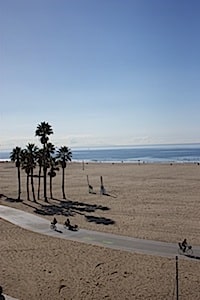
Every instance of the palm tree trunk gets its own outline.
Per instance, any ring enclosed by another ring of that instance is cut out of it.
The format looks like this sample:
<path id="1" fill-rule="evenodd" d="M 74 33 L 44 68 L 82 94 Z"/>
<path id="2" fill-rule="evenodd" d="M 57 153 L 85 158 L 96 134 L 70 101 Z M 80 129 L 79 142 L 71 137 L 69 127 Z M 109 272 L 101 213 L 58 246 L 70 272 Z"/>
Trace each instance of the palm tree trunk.
<path id="1" fill-rule="evenodd" d="M 31 169 L 31 185 L 32 189 L 33 201 L 36 202 L 35 194 L 34 187 L 33 173 L 33 169 Z"/>
<path id="2" fill-rule="evenodd" d="M 44 154 L 43 161 L 43 173 L 44 179 L 43 177 L 44 183 L 43 181 L 44 185 L 44 201 L 47 202 L 48 202 L 47 197 L 47 174 L 46 159 L 46 152 L 45 150 L 47 146 L 46 142 L 43 146 L 43 152 L 44 150 L 43 156 Z"/>
<path id="3" fill-rule="evenodd" d="M 46 186 L 47 188 L 47 181 L 46 183 L 47 177 L 47 171 L 46 167 L 43 168 L 44 178 L 44 201 L 47 202 L 48 202 L 47 197 L 47 191 Z"/>
<path id="4" fill-rule="evenodd" d="M 64 183 L 65 179 L 64 181 L 65 177 L 65 173 L 64 170 L 66 169 L 62 168 L 62 187 L 63 199 L 66 199 L 64 185 Z"/>
<path id="5" fill-rule="evenodd" d="M 38 181 L 38 196 L 37 194 L 38 201 L 40 198 L 40 190 L 41 176 L 41 172 L 42 168 L 40 164 L 39 168 Z"/>
<path id="6" fill-rule="evenodd" d="M 26 185 L 27 189 L 27 198 L 30 202 L 29 188 L 29 174 L 27 174 L 27 181 Z"/>
<path id="7" fill-rule="evenodd" d="M 21 190 L 21 182 L 20 169 L 20 165 L 18 168 L 18 200 L 20 200 Z"/>
<path id="8" fill-rule="evenodd" d="M 51 175 L 50 177 L 50 195 L 51 199 L 53 199 L 52 186 L 52 181 L 53 177 Z"/>

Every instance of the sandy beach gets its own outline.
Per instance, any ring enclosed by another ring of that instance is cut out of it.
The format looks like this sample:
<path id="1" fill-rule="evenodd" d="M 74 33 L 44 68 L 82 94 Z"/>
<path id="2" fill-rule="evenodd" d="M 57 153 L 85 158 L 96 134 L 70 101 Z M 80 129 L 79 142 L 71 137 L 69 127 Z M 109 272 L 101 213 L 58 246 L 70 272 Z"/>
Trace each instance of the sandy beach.
<path id="1" fill-rule="evenodd" d="M 63 223 L 68 215 L 72 223 L 77 224 L 82 228 L 135 237 L 176 243 L 186 237 L 193 246 L 200 245 L 200 205 L 199 201 L 200 187 L 199 181 L 200 175 L 200 167 L 196 164 L 131 164 L 91 163 L 87 164 L 75 163 L 69 164 L 66 170 L 65 184 L 66 200 L 62 199 L 61 182 L 61 170 L 53 181 L 53 198 L 47 204 L 41 199 L 35 203 L 27 200 L 26 189 L 26 176 L 22 170 L 22 202 L 16 202 L 17 194 L 17 171 L 13 163 L 0 163 L 0 170 L 1 177 L 0 186 L 0 204 L 6 205 L 36 214 L 51 221 L 55 215 L 59 223 Z M 0 260 L 1 268 L 0 281 L 5 293 L 22 300 L 33 299 L 160 299 L 175 299 L 175 258 L 171 259 L 131 253 L 82 244 L 40 235 L 17 227 L 1 219 L 1 241 L 1 256 Z M 200 260 L 186 260 L 180 259 L 179 264 L 180 295 L 182 299 L 200 299 L 199 280 Z M 108 195 L 100 195 L 100 176 L 102 176 L 105 189 Z M 91 195 L 88 191 L 87 175 L 95 193 Z M 34 177 L 36 194 L 37 190 L 38 179 Z"/>

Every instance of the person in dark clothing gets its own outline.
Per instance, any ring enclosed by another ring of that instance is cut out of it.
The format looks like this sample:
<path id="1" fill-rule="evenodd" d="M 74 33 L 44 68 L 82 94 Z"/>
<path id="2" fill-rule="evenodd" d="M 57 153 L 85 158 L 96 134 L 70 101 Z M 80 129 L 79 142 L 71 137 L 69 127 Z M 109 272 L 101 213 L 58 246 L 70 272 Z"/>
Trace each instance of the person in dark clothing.
<path id="1" fill-rule="evenodd" d="M 74 224 L 76 225 L 72 225 L 70 222 L 69 218 L 68 217 L 64 224 L 64 226 L 70 230 L 77 231 L 78 229 L 78 225 Z"/>
<path id="2" fill-rule="evenodd" d="M 3 289 L 1 285 L 0 288 L 0 300 L 5 300 L 5 298 L 3 294 L 1 293 L 3 293 Z"/>
<path id="3" fill-rule="evenodd" d="M 69 229 L 71 229 L 72 226 L 68 217 L 67 220 L 65 222 L 65 226 Z"/>
<path id="4" fill-rule="evenodd" d="M 183 252 L 185 252 L 188 245 L 187 241 L 188 240 L 184 239 L 181 245 L 183 250 Z"/>
<path id="5" fill-rule="evenodd" d="M 52 222 L 51 221 L 50 227 L 51 229 L 56 230 L 57 226 L 56 228 L 57 220 L 54 216 L 54 218 Z"/>
<path id="6" fill-rule="evenodd" d="M 54 216 L 54 218 L 52 222 L 53 225 L 56 225 L 57 224 L 57 220 Z"/>

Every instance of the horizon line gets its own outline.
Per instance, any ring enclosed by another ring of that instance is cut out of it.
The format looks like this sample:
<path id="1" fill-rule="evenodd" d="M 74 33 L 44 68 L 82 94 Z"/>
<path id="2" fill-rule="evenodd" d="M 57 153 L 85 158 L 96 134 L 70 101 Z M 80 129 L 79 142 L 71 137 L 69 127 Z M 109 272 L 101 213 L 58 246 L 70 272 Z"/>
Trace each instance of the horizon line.
<path id="1" fill-rule="evenodd" d="M 99 146 L 101 145 L 81 146 L 73 147 L 75 146 L 69 147 L 68 145 L 68 148 L 76 150 L 90 150 L 107 149 L 114 149 L 119 148 L 117 149 L 124 148 L 137 148 L 142 147 L 140 148 L 147 147 L 153 147 L 172 146 L 178 146 L 200 145 L 200 142 L 195 142 L 191 143 L 184 142 L 186 143 L 162 143 L 144 144 L 120 145 L 107 145 Z M 11 149 L 0 149 L 0 152 L 11 152 L 15 147 Z M 60 147 L 55 147 L 57 148 L 61 147 L 59 146 Z"/>

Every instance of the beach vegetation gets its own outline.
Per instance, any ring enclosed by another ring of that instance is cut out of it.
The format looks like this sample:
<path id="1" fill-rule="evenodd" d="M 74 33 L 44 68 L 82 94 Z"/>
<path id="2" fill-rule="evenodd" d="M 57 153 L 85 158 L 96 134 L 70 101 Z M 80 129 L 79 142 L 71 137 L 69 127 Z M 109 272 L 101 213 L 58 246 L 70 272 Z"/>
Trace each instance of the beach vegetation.
<path id="1" fill-rule="evenodd" d="M 48 146 L 49 136 L 54 133 L 53 132 L 52 126 L 47 122 L 40 122 L 42 123 L 38 124 L 35 132 L 35 136 L 38 136 L 40 139 L 40 141 L 43 146 L 42 164 L 43 172 L 44 193 L 44 201 L 47 202 L 48 202 L 47 197 L 47 170 L 49 166 L 49 160 L 48 162 L 49 156 L 49 152 L 50 154 L 47 144 Z"/>
<path id="2" fill-rule="evenodd" d="M 47 122 L 40 122 L 42 123 L 38 124 L 35 132 L 35 136 L 36 136 L 40 137 L 40 141 L 43 146 L 46 146 L 48 141 L 49 141 L 49 137 L 52 133 L 53 135 L 53 130 L 51 125 Z"/>
<path id="3" fill-rule="evenodd" d="M 18 200 L 20 200 L 21 192 L 21 175 L 20 171 L 21 165 L 21 159 L 22 149 L 20 147 L 16 146 L 12 151 L 10 154 L 10 158 L 12 162 L 15 162 L 15 165 L 17 169 L 18 185 Z"/>
<path id="4" fill-rule="evenodd" d="M 49 136 L 53 134 L 53 130 L 50 124 L 46 122 L 41 122 L 37 127 L 35 131 L 35 136 L 39 137 L 42 147 L 42 149 L 32 143 L 28 143 L 25 149 L 22 149 L 18 146 L 14 148 L 10 154 L 10 158 L 13 163 L 14 161 L 18 171 L 17 173 L 18 177 L 18 200 L 20 200 L 21 190 L 21 176 L 20 169 L 24 170 L 26 174 L 26 182 L 27 200 L 31 201 L 30 200 L 30 193 L 29 189 L 31 184 L 33 201 L 36 202 L 35 188 L 34 183 L 34 178 L 38 178 L 38 182 L 37 199 L 40 200 L 41 179 L 42 177 L 44 186 L 43 191 L 44 202 L 48 202 L 47 193 L 47 176 L 49 176 L 50 199 L 53 199 L 53 179 L 57 174 L 60 165 L 62 169 L 62 193 L 63 199 L 66 199 L 65 192 L 65 169 L 67 165 L 67 162 L 71 161 L 72 157 L 71 149 L 66 146 L 61 146 L 56 152 L 56 147 L 49 140 Z M 38 174 L 33 174 L 37 166 L 37 170 Z"/>
<path id="5" fill-rule="evenodd" d="M 31 184 L 33 199 L 34 202 L 36 202 L 35 192 L 34 185 L 34 177 L 33 170 L 35 169 L 37 160 L 38 147 L 34 144 L 29 143 L 26 147 L 22 152 L 22 169 L 24 169 L 27 175 L 27 199 L 30 200 L 29 187 L 29 178 L 31 178 Z"/>
<path id="6" fill-rule="evenodd" d="M 67 162 L 71 161 L 72 157 L 72 154 L 71 149 L 66 146 L 61 146 L 57 151 L 57 153 L 56 158 L 60 165 L 62 169 L 62 191 L 63 199 L 66 199 L 65 190 L 65 169 L 67 165 Z"/>
<path id="7" fill-rule="evenodd" d="M 39 169 L 38 172 L 38 185 L 37 198 L 39 201 L 40 197 L 40 190 L 41 182 L 42 170 L 43 154 L 43 149 L 39 149 L 37 153 L 37 157 L 36 158 Z"/>
<path id="8" fill-rule="evenodd" d="M 57 163 L 56 158 L 51 156 L 50 159 L 50 169 L 48 173 L 48 175 L 50 179 L 50 198 L 53 199 L 53 190 L 52 186 L 53 178 L 56 177 L 57 173 L 55 172 L 59 171 L 58 162 Z"/>

